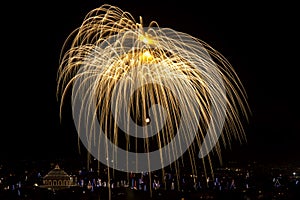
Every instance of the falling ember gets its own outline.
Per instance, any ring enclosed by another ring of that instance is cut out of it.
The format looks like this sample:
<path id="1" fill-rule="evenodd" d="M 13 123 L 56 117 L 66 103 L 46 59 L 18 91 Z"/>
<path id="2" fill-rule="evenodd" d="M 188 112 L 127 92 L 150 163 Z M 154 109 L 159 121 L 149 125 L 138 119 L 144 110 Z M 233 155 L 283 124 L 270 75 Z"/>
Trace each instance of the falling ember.
<path id="1" fill-rule="evenodd" d="M 179 166 L 178 162 L 184 153 L 188 152 L 192 169 L 196 171 L 196 159 L 207 157 L 210 165 L 212 165 L 210 152 L 215 151 L 221 161 L 221 143 L 226 147 L 234 138 L 241 142 L 246 141 L 245 132 L 242 125 L 242 116 L 248 121 L 249 108 L 245 91 L 236 73 L 227 59 L 205 42 L 189 35 L 172 29 L 159 27 L 158 22 L 152 21 L 148 27 L 143 27 L 142 18 L 137 23 L 130 13 L 123 11 L 117 7 L 106 4 L 89 12 L 80 27 L 74 31 L 67 39 L 62 49 L 62 55 L 58 72 L 58 84 L 57 91 L 61 98 L 61 111 L 68 90 L 72 89 L 72 105 L 74 122 L 80 139 L 91 155 L 107 166 L 121 171 L 130 172 L 154 171 L 170 165 Z"/>
<path id="2" fill-rule="evenodd" d="M 150 123 L 150 118 L 147 117 L 145 120 L 146 123 Z"/>

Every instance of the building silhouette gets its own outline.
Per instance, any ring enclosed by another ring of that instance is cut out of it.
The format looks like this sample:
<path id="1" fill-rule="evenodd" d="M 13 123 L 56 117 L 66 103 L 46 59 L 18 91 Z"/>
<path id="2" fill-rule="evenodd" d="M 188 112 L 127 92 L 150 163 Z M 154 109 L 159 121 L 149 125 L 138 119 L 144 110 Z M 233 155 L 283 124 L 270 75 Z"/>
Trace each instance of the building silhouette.
<path id="1" fill-rule="evenodd" d="M 76 177 L 73 177 L 67 174 L 64 170 L 60 168 L 58 164 L 57 164 L 54 169 L 53 169 L 46 174 L 43 178 L 43 183 L 40 187 L 49 189 L 54 190 L 59 190 L 68 188 L 76 185 Z"/>

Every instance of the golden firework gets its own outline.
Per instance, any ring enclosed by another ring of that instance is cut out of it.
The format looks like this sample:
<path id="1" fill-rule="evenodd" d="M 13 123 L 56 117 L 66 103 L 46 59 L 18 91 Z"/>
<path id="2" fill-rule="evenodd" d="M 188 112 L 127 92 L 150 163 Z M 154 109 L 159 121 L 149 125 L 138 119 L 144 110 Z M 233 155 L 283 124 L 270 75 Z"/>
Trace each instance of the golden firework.
<path id="1" fill-rule="evenodd" d="M 130 13 L 123 11 L 117 7 L 106 4 L 89 12 L 84 19 L 80 27 L 73 31 L 67 39 L 63 47 L 58 74 L 58 84 L 57 91 L 61 98 L 61 112 L 68 90 L 72 89 L 73 114 L 79 135 L 92 155 L 105 164 L 115 169 L 126 171 L 153 171 L 171 164 L 175 165 L 177 170 L 179 159 L 187 149 L 192 169 L 196 171 L 196 159 L 207 157 L 211 165 L 209 152 L 213 149 L 221 160 L 221 143 L 225 146 L 230 144 L 233 138 L 241 142 L 246 141 L 245 132 L 242 125 L 242 118 L 248 119 L 249 109 L 245 90 L 233 68 L 226 58 L 202 40 L 172 29 L 159 27 L 158 23 L 153 21 L 145 28 L 141 17 L 138 23 Z M 156 162 L 157 165 L 151 157 L 155 155 Z"/>

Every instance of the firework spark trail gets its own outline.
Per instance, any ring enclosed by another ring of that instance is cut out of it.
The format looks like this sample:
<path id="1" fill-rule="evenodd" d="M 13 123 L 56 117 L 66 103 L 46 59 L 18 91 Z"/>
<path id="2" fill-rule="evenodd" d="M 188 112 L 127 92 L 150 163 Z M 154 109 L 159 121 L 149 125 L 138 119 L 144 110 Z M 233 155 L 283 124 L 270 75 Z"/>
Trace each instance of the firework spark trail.
<path id="1" fill-rule="evenodd" d="M 87 14 L 81 26 L 70 34 L 62 49 L 62 55 L 58 72 L 58 95 L 61 95 L 61 111 L 68 90 L 72 89 L 72 98 L 73 116 L 80 139 L 95 158 L 112 168 L 128 172 L 154 171 L 173 163 L 178 166 L 177 160 L 188 150 L 192 165 L 195 165 L 195 157 L 210 159 L 210 153 L 213 149 L 221 160 L 220 136 L 223 146 L 229 145 L 233 138 L 243 142 L 246 138 L 241 119 L 243 117 L 248 120 L 249 109 L 246 93 L 237 75 L 226 58 L 206 43 L 185 33 L 175 31 L 169 28 L 162 28 L 154 21 L 150 23 L 148 27 L 143 27 L 142 18 L 138 24 L 130 14 L 123 11 L 117 7 L 105 4 Z M 144 139 L 143 153 L 131 152 L 130 148 L 135 145 L 135 152 L 137 148 L 137 142 L 130 142 L 131 137 Z M 123 148 L 118 147 L 122 133 L 125 133 L 126 143 Z M 151 150 L 154 138 L 157 150 Z M 198 147 L 199 153 L 195 153 Z"/>

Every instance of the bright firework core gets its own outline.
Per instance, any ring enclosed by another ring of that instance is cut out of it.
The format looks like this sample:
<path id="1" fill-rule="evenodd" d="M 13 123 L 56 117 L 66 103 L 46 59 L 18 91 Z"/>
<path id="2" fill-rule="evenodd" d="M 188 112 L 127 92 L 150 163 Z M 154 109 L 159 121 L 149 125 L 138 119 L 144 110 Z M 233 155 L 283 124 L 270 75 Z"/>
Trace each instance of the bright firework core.
<path id="1" fill-rule="evenodd" d="M 69 36 L 62 50 L 62 54 L 58 76 L 58 92 L 64 100 L 68 90 L 72 89 L 72 100 L 73 118 L 81 141 L 91 155 L 107 166 L 125 172 L 141 172 L 158 170 L 170 165 L 178 166 L 178 161 L 187 150 L 192 168 L 195 169 L 196 159 L 210 158 L 210 151 L 215 151 L 221 159 L 221 143 L 225 146 L 235 139 L 240 142 L 247 141 L 240 116 L 247 118 L 249 109 L 246 99 L 246 94 L 240 81 L 229 62 L 221 54 L 206 43 L 185 33 L 179 32 L 172 29 L 159 27 L 155 21 L 151 22 L 148 27 L 143 27 L 142 20 L 138 24 L 130 14 L 116 7 L 105 4 L 99 8 L 95 9 L 88 13 L 81 26 Z M 107 162 L 114 159 L 113 163 Z"/>

